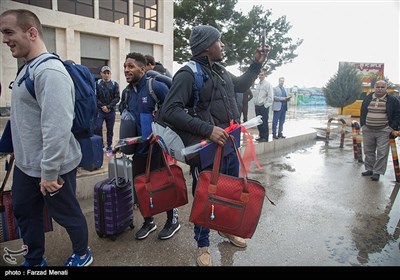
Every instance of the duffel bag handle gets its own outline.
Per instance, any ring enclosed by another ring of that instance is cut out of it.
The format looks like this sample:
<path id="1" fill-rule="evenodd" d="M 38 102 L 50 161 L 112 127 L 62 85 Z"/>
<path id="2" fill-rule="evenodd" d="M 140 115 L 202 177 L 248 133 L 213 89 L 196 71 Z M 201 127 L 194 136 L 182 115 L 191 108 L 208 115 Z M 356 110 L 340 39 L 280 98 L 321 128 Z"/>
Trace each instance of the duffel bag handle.
<path id="1" fill-rule="evenodd" d="M 224 146 L 218 145 L 216 153 L 214 159 L 214 163 L 211 177 L 209 189 L 209 193 L 215 193 L 218 184 L 218 180 L 220 172 L 221 163 L 223 159 L 223 150 Z M 243 189 L 243 193 L 249 194 L 247 178 L 247 174 L 242 157 L 235 143 L 233 134 L 229 136 L 229 141 L 235 151 L 240 163 L 240 165 L 243 171 L 243 182 L 244 180 Z"/>
<path id="2" fill-rule="evenodd" d="M 158 142 L 160 141 L 158 137 L 153 135 L 151 136 L 150 137 L 150 142 L 147 160 L 146 165 L 145 178 L 146 176 L 146 189 L 150 182 L 150 172 L 152 153 L 153 146 L 156 142 L 161 148 L 161 151 L 164 163 L 168 173 L 168 179 L 172 184 L 174 181 L 174 177 L 171 170 L 170 165 L 169 165 L 164 152 L 163 152 L 161 144 Z"/>

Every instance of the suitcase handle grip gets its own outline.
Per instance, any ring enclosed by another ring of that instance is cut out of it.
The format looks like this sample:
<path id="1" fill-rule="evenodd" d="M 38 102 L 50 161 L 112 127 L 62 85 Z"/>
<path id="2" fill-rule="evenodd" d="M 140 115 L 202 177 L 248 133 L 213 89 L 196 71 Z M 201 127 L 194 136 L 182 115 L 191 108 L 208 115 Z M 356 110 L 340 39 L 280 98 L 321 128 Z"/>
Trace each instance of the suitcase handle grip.
<path id="1" fill-rule="evenodd" d="M 114 169 L 116 180 L 115 180 L 117 188 L 118 187 L 120 186 L 118 178 L 118 174 L 117 161 L 116 152 L 114 155 Z M 126 162 L 124 157 L 126 156 L 124 154 L 123 157 L 123 165 L 125 180 L 125 182 L 127 182 L 129 181 L 129 177 L 128 176 Z"/>

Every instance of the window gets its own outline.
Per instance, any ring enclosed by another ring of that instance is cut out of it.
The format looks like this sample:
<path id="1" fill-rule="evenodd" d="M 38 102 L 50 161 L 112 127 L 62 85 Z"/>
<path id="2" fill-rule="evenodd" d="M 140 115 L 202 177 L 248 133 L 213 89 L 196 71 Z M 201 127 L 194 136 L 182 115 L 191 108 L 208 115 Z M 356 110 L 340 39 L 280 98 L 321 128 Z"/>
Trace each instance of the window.
<path id="1" fill-rule="evenodd" d="M 13 1 L 25 4 L 41 7 L 49 9 L 52 9 L 52 0 L 13 0 Z"/>
<path id="2" fill-rule="evenodd" d="M 128 25 L 128 0 L 99 0 L 99 19 L 104 20 L 116 23 L 123 25 Z"/>
<path id="3" fill-rule="evenodd" d="M 105 65 L 110 65 L 110 39 L 107 37 L 98 36 L 90 34 L 80 33 L 81 55 L 81 64 L 82 64 L 88 67 L 94 76 L 96 80 L 101 77 L 100 72 L 101 67 Z"/>
<path id="4" fill-rule="evenodd" d="M 59 11 L 73 14 L 78 15 L 94 18 L 94 9 L 93 0 L 58 0 L 58 9 Z"/>
<path id="5" fill-rule="evenodd" d="M 133 0 L 133 26 L 136 27 L 149 30 L 157 31 L 158 29 L 157 13 L 158 7 L 158 0 Z"/>
<path id="6" fill-rule="evenodd" d="M 95 78 L 96 82 L 100 77 L 101 79 L 100 71 L 102 66 L 107 65 L 108 65 L 108 60 L 101 59 L 87 58 L 81 57 L 81 64 L 86 66 L 88 67 Z"/>
<path id="7" fill-rule="evenodd" d="M 130 46 L 130 51 L 133 52 L 138 52 L 144 54 L 148 54 L 153 55 L 153 45 L 151 44 L 143 43 L 141 42 L 131 41 Z"/>

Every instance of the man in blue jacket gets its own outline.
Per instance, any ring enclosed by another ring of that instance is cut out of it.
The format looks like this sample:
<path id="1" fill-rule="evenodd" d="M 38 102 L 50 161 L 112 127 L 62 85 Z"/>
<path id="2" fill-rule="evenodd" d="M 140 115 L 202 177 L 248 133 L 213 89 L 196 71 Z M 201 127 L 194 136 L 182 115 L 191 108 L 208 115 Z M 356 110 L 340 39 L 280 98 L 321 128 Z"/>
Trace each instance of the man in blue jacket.
<path id="1" fill-rule="evenodd" d="M 274 94 L 274 98 L 272 106 L 273 110 L 273 116 L 272 129 L 273 139 L 286 138 L 283 134 L 283 126 L 285 121 L 286 115 L 288 108 L 288 103 L 290 100 L 291 96 L 288 96 L 286 90 L 283 85 L 285 80 L 284 77 L 280 77 L 278 86 L 273 88 Z M 279 121 L 279 126 L 278 124 Z"/>
<path id="2" fill-rule="evenodd" d="M 124 71 L 127 83 L 129 83 L 122 93 L 121 100 L 127 100 L 127 102 L 120 102 L 120 113 L 128 106 L 130 113 L 134 116 L 136 120 L 138 136 L 142 136 L 143 139 L 147 139 L 151 132 L 151 124 L 156 106 L 156 102 L 150 94 L 147 86 L 146 63 L 146 59 L 142 54 L 134 52 L 127 54 L 124 66 Z M 136 145 L 135 152 L 133 156 L 133 179 L 137 175 L 145 173 L 146 164 L 149 150 L 149 141 L 144 142 Z M 167 211 L 167 220 L 165 226 L 159 233 L 158 237 L 163 240 L 171 238 L 180 228 L 178 217 L 178 209 L 175 208 Z M 135 235 L 136 239 L 144 239 L 157 228 L 153 217 L 144 217 L 144 222 L 142 227 Z M 153 89 L 161 105 L 169 91 L 167 85 L 160 81 L 154 80 L 153 85 Z M 162 151 L 158 145 L 154 145 L 151 163 L 151 170 L 159 168 L 163 166 Z"/>

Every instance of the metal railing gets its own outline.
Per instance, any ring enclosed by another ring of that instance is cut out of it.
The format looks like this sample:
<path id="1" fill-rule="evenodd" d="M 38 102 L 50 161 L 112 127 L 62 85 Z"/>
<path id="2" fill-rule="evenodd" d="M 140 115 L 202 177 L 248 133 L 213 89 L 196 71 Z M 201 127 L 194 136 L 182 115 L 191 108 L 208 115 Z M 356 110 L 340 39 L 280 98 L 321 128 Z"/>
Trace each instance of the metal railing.
<path id="1" fill-rule="evenodd" d="M 329 145 L 329 140 L 331 129 L 331 123 L 334 119 L 335 120 L 342 122 L 341 136 L 340 139 L 340 148 L 343 148 L 344 144 L 345 133 L 346 129 L 346 122 L 344 118 L 337 119 L 333 118 L 331 118 L 328 120 L 326 132 L 326 137 L 325 144 L 326 146 Z"/>
<path id="2" fill-rule="evenodd" d="M 359 122 L 355 121 L 352 121 L 351 128 L 352 126 L 353 138 L 353 147 L 354 159 L 359 160 L 357 161 L 361 163 L 363 162 L 362 151 L 362 137 L 360 131 L 360 126 Z"/>
<path id="3" fill-rule="evenodd" d="M 396 182 L 400 182 L 400 172 L 398 156 L 396 142 L 395 138 L 400 135 L 400 131 L 392 131 L 389 138 L 390 148 L 391 146 L 392 157 Z"/>

